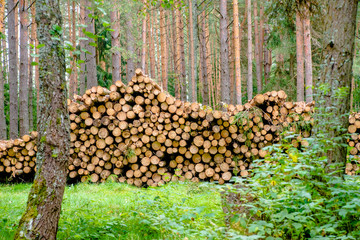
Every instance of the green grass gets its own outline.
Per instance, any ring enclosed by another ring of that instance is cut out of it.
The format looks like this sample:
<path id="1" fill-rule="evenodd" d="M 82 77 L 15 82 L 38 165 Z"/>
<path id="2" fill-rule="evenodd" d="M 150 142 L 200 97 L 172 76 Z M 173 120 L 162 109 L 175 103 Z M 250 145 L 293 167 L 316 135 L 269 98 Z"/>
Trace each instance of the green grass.
<path id="1" fill-rule="evenodd" d="M 59 224 L 58 239 L 119 239 L 134 240 L 157 239 L 223 239 L 224 229 L 224 218 L 221 206 L 221 200 L 219 192 L 215 185 L 208 183 L 180 183 L 167 184 L 161 187 L 142 189 L 124 184 L 114 183 L 96 184 L 79 184 L 66 187 Z M 6 240 L 11 239 L 23 212 L 31 184 L 17 184 L 15 185 L 0 185 L 0 240 Z"/>

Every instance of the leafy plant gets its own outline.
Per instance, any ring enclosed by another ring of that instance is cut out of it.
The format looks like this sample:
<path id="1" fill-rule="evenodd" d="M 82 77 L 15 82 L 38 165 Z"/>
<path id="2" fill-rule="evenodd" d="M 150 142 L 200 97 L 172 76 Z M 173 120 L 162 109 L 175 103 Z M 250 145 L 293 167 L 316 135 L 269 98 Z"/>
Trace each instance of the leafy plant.
<path id="1" fill-rule="evenodd" d="M 273 153 L 264 159 L 254 161 L 252 177 L 248 179 L 236 179 L 239 183 L 247 186 L 247 192 L 241 194 L 253 194 L 257 200 L 244 203 L 249 213 L 238 213 L 235 219 L 243 229 L 247 229 L 246 233 L 230 230 L 229 235 L 234 239 L 240 237 L 246 240 L 251 234 L 251 239 L 350 239 L 360 239 L 360 178 L 356 176 L 337 177 L 324 171 L 327 161 L 326 157 L 318 157 L 318 151 L 326 151 L 327 147 L 317 138 L 308 138 L 311 148 L 300 150 L 292 146 L 291 141 L 295 136 L 290 135 L 283 138 L 281 143 L 268 147 L 268 151 Z"/>

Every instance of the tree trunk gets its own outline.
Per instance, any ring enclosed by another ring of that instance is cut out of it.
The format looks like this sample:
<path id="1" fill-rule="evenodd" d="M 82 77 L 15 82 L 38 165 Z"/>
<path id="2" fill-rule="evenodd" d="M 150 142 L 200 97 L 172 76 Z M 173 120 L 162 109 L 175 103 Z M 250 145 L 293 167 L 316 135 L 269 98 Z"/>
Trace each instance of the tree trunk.
<path id="1" fill-rule="evenodd" d="M 234 30 L 234 26 L 231 28 L 229 25 L 228 27 L 228 33 L 229 39 L 228 43 L 229 55 L 229 65 L 230 85 L 230 104 L 236 104 L 235 93 L 236 86 L 235 83 L 235 77 L 234 73 L 235 69 L 235 63 L 234 40 L 234 32 L 230 30 Z M 230 11 L 228 7 L 228 10 L 229 14 L 227 15 L 230 15 Z"/>
<path id="2" fill-rule="evenodd" d="M 31 7 L 32 22 L 31 27 L 31 34 L 32 44 L 33 44 L 35 48 L 33 51 L 36 55 L 38 54 L 39 50 L 37 47 L 38 45 L 37 32 L 36 34 L 37 28 L 37 27 L 35 19 L 36 11 L 35 5 L 34 3 Z M 39 67 L 38 65 L 39 61 L 38 57 L 34 57 L 31 62 L 35 62 L 38 64 L 34 66 L 34 80 L 36 88 L 36 108 L 37 108 L 39 101 L 39 93 L 40 89 L 39 82 Z M 38 111 L 36 111 L 36 116 L 38 116 Z"/>
<path id="3" fill-rule="evenodd" d="M 227 1 L 225 0 L 220 0 L 219 11 L 220 9 L 220 50 L 221 72 L 221 100 L 223 104 L 229 104 L 230 102 L 230 81 L 229 68 L 229 64 L 228 59 L 229 61 L 228 39 L 227 20 Z"/>
<path id="4" fill-rule="evenodd" d="M 7 139 L 6 122 L 5 114 L 4 101 L 4 87 L 5 81 L 4 74 L 5 68 L 1 63 L 0 74 L 0 139 Z M 5 34 L 4 28 L 4 24 L 5 6 L 5 0 L 0 0 L 0 30 L 1 34 Z M 0 61 L 2 58 L 3 53 L 1 51 L 0 53 Z"/>
<path id="5" fill-rule="evenodd" d="M 304 48 L 303 44 L 304 36 L 303 23 L 301 15 L 298 11 L 296 14 L 296 49 L 297 55 L 296 53 L 297 61 L 297 102 L 304 101 Z"/>
<path id="6" fill-rule="evenodd" d="M 10 102 L 10 127 L 9 136 L 12 140 L 19 136 L 18 127 L 18 44 L 16 35 L 15 14 L 16 10 L 14 10 L 15 6 L 14 1 L 9 0 L 7 5 L 8 9 L 8 35 L 9 57 L 9 73 L 8 80 L 9 84 Z"/>
<path id="7" fill-rule="evenodd" d="M 69 98 L 72 99 L 73 97 L 75 85 L 75 81 L 73 71 L 74 59 L 70 60 L 70 67 L 71 71 L 69 74 L 69 89 L 68 94 L 69 92 Z M 72 24 L 71 9 L 71 5 L 70 0 L 68 0 L 67 3 L 68 26 L 69 32 L 69 42 L 73 41 L 72 40 L 72 32 L 75 30 L 73 29 L 72 28 Z M 73 52 L 71 49 L 69 52 L 70 57 L 72 58 L 74 57 Z"/>
<path id="8" fill-rule="evenodd" d="M 156 65 L 155 56 L 155 47 L 153 35 L 154 35 L 154 28 L 152 27 L 153 23 L 153 15 L 152 13 L 148 13 L 150 14 L 150 20 L 148 24 L 149 34 L 149 46 L 150 64 L 150 72 L 151 78 L 156 78 L 156 72 L 155 63 Z"/>
<path id="9" fill-rule="evenodd" d="M 239 21 L 238 4 L 238 0 L 233 0 L 233 17 L 234 21 L 233 25 L 234 29 L 234 39 L 233 37 L 234 42 L 235 62 L 235 74 L 236 94 L 236 104 L 242 104 L 241 85 L 241 68 L 240 47 L 240 42 Z"/>
<path id="10" fill-rule="evenodd" d="M 28 69 L 29 73 L 28 84 L 29 88 L 28 89 L 28 99 L 29 105 L 28 109 L 29 119 L 29 131 L 34 131 L 34 126 L 33 121 L 34 123 L 33 114 L 33 67 L 31 63 L 33 62 L 33 58 L 31 55 L 31 50 L 30 53 L 28 57 Z M 31 37 L 30 40 L 30 41 L 33 45 Z"/>
<path id="11" fill-rule="evenodd" d="M 142 25 L 142 43 L 141 60 L 141 68 L 145 75 L 147 72 L 145 67 L 146 65 L 146 33 L 147 29 L 146 31 L 147 22 L 146 24 L 146 18 L 147 17 L 143 16 Z M 146 7 L 146 0 L 143 0 L 143 3 L 145 9 Z"/>
<path id="12" fill-rule="evenodd" d="M 121 59 L 120 52 L 120 31 L 119 26 L 120 28 L 119 16 L 119 12 L 117 11 L 112 11 L 110 14 L 113 32 L 111 32 L 112 55 L 112 81 L 114 85 L 116 81 L 121 81 L 121 77 L 120 60 Z"/>
<path id="13" fill-rule="evenodd" d="M 262 80 L 261 65 L 260 46 L 260 35 L 259 28 L 258 15 L 257 0 L 255 0 L 253 1 L 254 7 L 253 5 L 254 17 L 254 25 L 255 45 L 255 52 L 256 68 L 257 88 L 257 93 L 261 93 L 262 89 Z"/>
<path id="14" fill-rule="evenodd" d="M 186 73 L 185 53 L 184 34 L 184 27 L 182 11 L 180 3 L 180 0 L 179 3 L 178 14 L 179 18 L 179 40 L 180 46 L 179 44 L 180 50 L 180 92 L 181 90 L 180 98 L 182 101 L 186 101 L 187 99 L 187 92 Z"/>
<path id="15" fill-rule="evenodd" d="M 165 14 L 165 9 L 162 7 L 160 7 L 160 29 L 161 49 L 161 80 L 163 89 L 166 91 L 168 90 L 167 82 L 168 80 L 168 62 L 167 43 L 166 26 L 165 21 L 166 23 Z M 155 70 L 155 65 L 154 67 L 154 72 Z"/>
<path id="16" fill-rule="evenodd" d="M 95 46 L 92 46 L 92 44 L 96 44 L 96 40 L 91 38 L 87 37 L 89 39 L 85 41 L 85 49 L 90 53 L 86 53 L 86 68 L 87 88 L 89 89 L 94 86 L 98 85 L 97 81 L 96 56 L 96 50 Z M 89 9 L 91 6 L 91 2 L 86 0 L 85 17 L 86 31 L 92 33 L 90 34 L 95 34 L 95 30 L 94 25 L 93 18 L 89 17 L 90 14 L 91 16 L 91 10 Z"/>
<path id="17" fill-rule="evenodd" d="M 176 91 L 177 89 L 175 96 L 180 99 L 184 101 L 186 97 L 185 79 L 184 71 L 183 67 L 185 66 L 183 56 L 183 38 L 182 19 L 180 2 L 178 1 L 176 2 L 175 11 L 175 32 L 176 32 L 175 36 L 176 46 L 175 44 L 176 52 L 176 86 L 177 84 Z"/>
<path id="18" fill-rule="evenodd" d="M 71 10 L 70 6 L 70 1 L 68 1 L 69 21 L 69 37 L 72 44 L 74 50 L 70 52 L 71 57 L 73 58 L 70 62 L 71 67 L 69 87 L 69 98 L 72 99 L 75 93 L 76 95 L 77 91 L 77 70 L 76 59 L 76 55 L 74 55 L 74 51 L 76 51 L 76 33 L 75 14 L 76 16 L 75 9 L 75 3 L 76 2 L 72 1 L 72 11 L 69 10 Z"/>
<path id="19" fill-rule="evenodd" d="M 80 66 L 79 87 L 79 91 L 80 95 L 83 95 L 85 93 L 86 83 L 86 55 L 84 51 L 81 51 L 80 55 L 80 59 L 82 62 Z M 80 0 L 80 23 L 81 25 L 85 25 L 85 14 L 86 0 Z M 85 49 L 86 40 L 80 40 L 80 47 L 81 49 Z M 84 38 L 85 36 L 83 32 L 83 28 L 81 27 L 80 26 L 79 33 L 81 34 L 79 34 L 81 38 Z"/>
<path id="20" fill-rule="evenodd" d="M 324 24 L 323 59 L 319 83 L 319 87 L 316 101 L 318 108 L 317 113 L 315 117 L 318 123 L 314 125 L 316 132 L 324 134 L 324 138 L 330 141 L 334 144 L 324 153 L 327 157 L 328 164 L 326 168 L 326 172 L 337 172 L 337 176 L 344 173 L 347 151 L 347 144 L 346 142 L 349 122 L 350 100 L 350 92 L 352 73 L 356 23 L 356 17 L 358 2 L 357 0 L 346 0 L 342 1 L 330 0 L 326 1 L 325 10 L 327 11 L 324 15 Z M 325 92 L 321 89 L 325 87 Z"/>
<path id="21" fill-rule="evenodd" d="M 261 3 L 260 5 L 259 20 L 259 34 L 260 38 L 259 42 L 259 46 L 260 64 L 260 75 L 263 76 L 264 56 L 264 29 L 265 31 L 264 24 L 264 7 Z M 263 84 L 262 82 L 262 86 L 263 88 Z"/>
<path id="22" fill-rule="evenodd" d="M 265 84 L 267 84 L 270 78 L 271 60 L 270 62 L 271 57 L 270 50 L 269 52 L 268 46 L 269 30 L 269 26 L 266 24 L 264 28 L 264 43 L 263 47 L 264 57 L 264 80 Z"/>
<path id="23" fill-rule="evenodd" d="M 289 73 L 291 81 L 295 78 L 294 70 L 295 60 L 295 55 L 292 53 L 290 53 L 289 58 Z"/>
<path id="24" fill-rule="evenodd" d="M 201 18 L 199 22 L 201 27 L 201 29 L 199 32 L 199 37 L 201 49 L 201 56 L 202 76 L 202 96 L 203 104 L 205 105 L 209 105 L 209 99 L 208 92 L 209 94 L 208 85 L 208 72 L 206 59 L 207 57 L 206 37 L 206 30 L 205 32 L 206 25 L 205 20 L 206 22 L 206 15 L 205 10 L 201 13 Z"/>
<path id="25" fill-rule="evenodd" d="M 77 20 L 76 12 L 76 8 L 75 1 L 73 0 L 72 3 L 72 27 L 73 31 L 72 36 L 72 45 L 76 52 L 76 49 L 77 45 L 76 44 L 76 18 Z M 77 55 L 74 55 L 73 65 L 72 68 L 72 72 L 74 79 L 74 87 L 72 90 L 73 92 L 71 93 L 73 97 L 73 95 L 78 93 L 78 78 L 77 59 Z"/>
<path id="26" fill-rule="evenodd" d="M 208 95 L 207 99 L 208 97 L 209 106 L 211 106 L 211 99 L 212 87 L 211 89 L 213 78 L 213 69 L 211 55 L 211 51 L 210 40 L 209 21 L 209 17 L 204 15 L 204 37 L 206 45 L 206 53 L 205 57 L 207 68 L 206 66 L 207 72 L 207 80 L 204 86 L 204 96 L 206 91 Z"/>
<path id="27" fill-rule="evenodd" d="M 28 96 L 28 83 L 29 79 L 28 68 L 28 27 L 27 0 L 20 0 L 19 11 L 20 9 L 20 62 L 19 71 L 20 75 L 19 100 L 20 104 L 19 105 L 19 118 L 20 136 L 22 136 L 29 133 L 29 119 Z"/>
<path id="28" fill-rule="evenodd" d="M 36 0 L 36 18 L 38 29 L 38 35 L 39 43 L 44 45 L 39 52 L 40 74 L 41 88 L 39 105 L 40 117 L 38 120 L 38 131 L 39 135 L 37 144 L 38 150 L 36 158 L 38 163 L 34 183 L 30 191 L 25 212 L 20 220 L 14 239 L 46 239 L 51 240 L 56 239 L 56 235 L 58 227 L 58 223 L 66 180 L 70 146 L 70 127 L 66 100 L 67 98 L 65 72 L 65 65 L 62 30 L 54 30 L 54 26 L 62 26 L 61 14 L 60 10 L 59 1 Z"/>
<path id="29" fill-rule="evenodd" d="M 305 7 L 304 5 L 304 12 L 303 16 L 304 16 L 303 22 L 304 38 L 304 50 L 305 70 L 305 76 L 306 98 L 306 102 L 312 102 L 313 100 L 313 89 L 312 68 L 312 58 L 311 47 L 310 18 L 310 13 L 309 6 L 307 3 Z"/>
<path id="30" fill-rule="evenodd" d="M 191 92 L 191 96 L 190 101 L 195 102 L 197 101 L 197 91 L 196 72 L 197 69 L 196 64 L 196 59 L 195 50 L 197 43 L 196 45 L 196 40 L 195 36 L 197 35 L 196 31 L 197 23 L 197 6 L 196 1 L 192 0 L 189 0 L 189 32 L 190 40 L 189 38 L 190 49 L 189 53 L 190 57 L 190 79 L 192 80 L 189 80 Z"/>
<path id="31" fill-rule="evenodd" d="M 247 86 L 247 94 L 248 100 L 251 100 L 253 96 L 253 84 L 252 65 L 252 27 L 251 8 L 251 0 L 247 0 L 247 12 L 248 32 L 248 49 L 247 53 L 248 57 L 248 67 Z"/>
<path id="32" fill-rule="evenodd" d="M 129 55 L 127 61 L 127 72 L 126 76 L 127 82 L 130 82 L 135 73 L 135 67 L 134 58 L 135 54 L 134 43 L 134 38 L 132 32 L 133 25 L 132 24 L 132 20 L 130 14 L 127 14 L 127 18 L 126 23 L 127 27 L 126 31 L 127 45 L 127 50 Z"/>

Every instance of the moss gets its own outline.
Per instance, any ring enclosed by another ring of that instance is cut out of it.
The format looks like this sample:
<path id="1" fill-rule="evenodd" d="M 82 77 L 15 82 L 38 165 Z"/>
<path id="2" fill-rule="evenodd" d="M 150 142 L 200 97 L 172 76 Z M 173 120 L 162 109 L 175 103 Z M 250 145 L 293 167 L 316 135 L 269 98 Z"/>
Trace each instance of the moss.
<path id="1" fill-rule="evenodd" d="M 34 232 L 35 229 L 33 229 L 34 225 L 33 223 L 38 216 L 39 215 L 38 210 L 37 211 L 39 205 L 40 205 L 44 202 L 47 197 L 47 188 L 45 179 L 44 179 L 40 176 L 41 179 L 35 179 L 29 195 L 29 199 L 28 199 L 26 211 L 23 215 L 19 223 L 19 227 L 15 235 L 14 239 L 29 239 L 23 235 L 29 232 Z"/>
<path id="2" fill-rule="evenodd" d="M 40 140 L 41 143 L 46 142 L 46 136 L 42 136 Z"/>

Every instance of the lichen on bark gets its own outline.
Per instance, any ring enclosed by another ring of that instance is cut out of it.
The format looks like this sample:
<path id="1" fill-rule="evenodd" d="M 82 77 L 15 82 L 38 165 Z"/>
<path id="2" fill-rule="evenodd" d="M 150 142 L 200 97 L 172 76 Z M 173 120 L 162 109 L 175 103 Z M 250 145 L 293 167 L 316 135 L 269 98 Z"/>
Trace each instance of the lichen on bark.
<path id="1" fill-rule="evenodd" d="M 67 96 L 67 92 L 65 82 L 65 63 L 62 32 L 62 22 L 59 4 L 59 0 L 36 0 L 36 12 L 37 34 L 40 45 L 44 45 L 39 50 L 39 76 L 40 90 L 38 108 L 39 113 L 38 124 L 38 132 L 39 132 L 37 144 L 38 148 L 37 157 L 37 171 L 33 185 L 30 191 L 26 209 L 19 223 L 19 227 L 15 235 L 15 239 L 44 239 L 49 240 L 56 239 L 57 226 L 60 215 L 61 206 L 66 180 L 66 171 L 69 157 L 70 137 L 70 127 L 66 102 Z"/>

